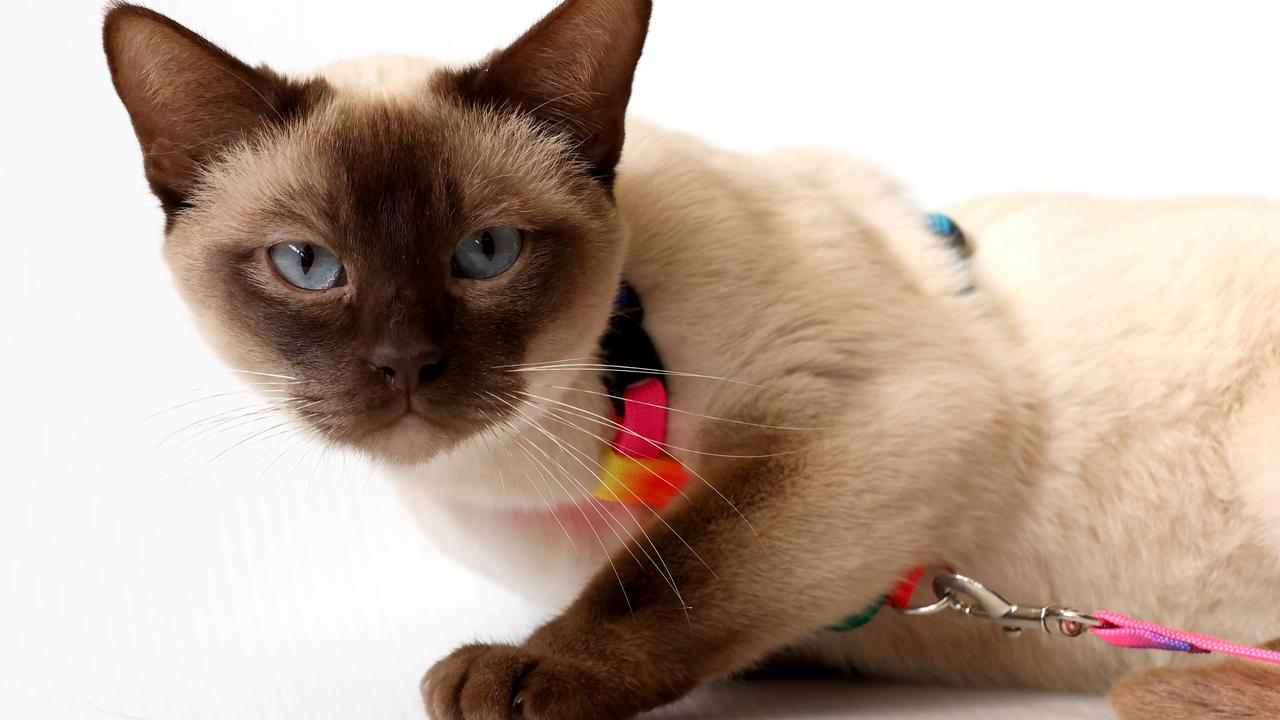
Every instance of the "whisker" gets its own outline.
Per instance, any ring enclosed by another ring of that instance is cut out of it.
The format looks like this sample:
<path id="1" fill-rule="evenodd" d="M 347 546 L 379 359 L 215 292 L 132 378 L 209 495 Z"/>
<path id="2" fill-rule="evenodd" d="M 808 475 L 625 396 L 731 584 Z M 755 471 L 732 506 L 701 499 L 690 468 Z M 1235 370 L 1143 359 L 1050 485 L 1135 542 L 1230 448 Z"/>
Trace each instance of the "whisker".
<path id="1" fill-rule="evenodd" d="M 482 408 L 478 408 L 482 417 L 490 427 L 481 433 L 478 437 L 482 438 L 482 444 L 493 453 L 490 443 L 492 439 L 498 439 L 498 446 L 504 450 L 509 460 L 516 464 L 508 446 L 503 440 L 510 438 L 503 438 L 496 428 L 497 424 L 489 414 Z M 508 495 L 508 491 L 502 467 L 499 462 L 496 466 L 502 492 L 504 497 Z M 548 511 L 552 510 L 548 503 Z M 492 432 L 492 437 L 488 434 Z"/>
<path id="2" fill-rule="evenodd" d="M 610 492 L 630 518 L 637 526 L 659 560 L 653 563 L 660 575 L 666 580 L 683 608 L 685 604 L 677 584 L 658 548 L 642 524 L 638 521 L 628 505 L 610 488 Z M 569 452 L 569 456 L 581 465 L 591 476 L 596 474 L 577 456 L 584 453 L 565 443 L 541 426 L 535 422 L 535 427 L 562 450 Z M 528 416 L 514 404 L 508 403 L 516 412 L 528 418 Z"/>
<path id="3" fill-rule="evenodd" d="M 638 566 L 642 566 L 640 560 L 631 549 L 628 543 L 610 521 L 610 517 L 573 477 L 561 463 L 553 458 L 543 449 L 517 433 L 513 433 L 511 437 L 535 463 L 543 477 L 552 481 L 567 495 L 572 495 L 564 485 L 530 449 L 535 449 L 549 461 L 558 466 L 568 481 L 575 485 L 585 496 L 584 502 L 589 505 L 601 519 L 603 523 L 614 535 L 620 546 Z M 615 575 L 629 612 L 633 614 L 632 604 L 619 571 L 607 546 L 596 527 L 587 515 L 582 502 L 572 503 L 582 516 L 584 522 L 597 540 L 606 559 Z M 623 529 L 629 539 L 634 539 L 632 535 Z M 521 420 L 526 424 L 533 427 L 526 418 Z M 487 392 L 485 393 L 501 401 L 497 396 Z"/>
<path id="4" fill-rule="evenodd" d="M 567 425 L 599 441 L 607 446 L 613 444 L 610 439 L 587 430 L 565 419 L 559 411 L 543 407 L 542 411 L 550 417 L 563 425 Z M 686 500 L 690 499 L 681 487 L 677 486 L 668 479 L 647 466 L 642 466 L 647 472 L 661 481 Z"/>
<path id="5" fill-rule="evenodd" d="M 595 395 L 639 405 L 661 409 L 674 413 L 710 420 L 764 429 L 784 431 L 821 431 L 835 429 L 832 427 L 813 427 L 772 425 L 703 414 L 676 408 L 671 406 L 625 398 L 605 392 L 565 386 L 541 384 L 531 384 L 530 386 Z"/>
<path id="6" fill-rule="evenodd" d="M 660 522 L 678 538 L 685 546 L 707 569 L 718 580 L 718 575 L 700 555 L 665 519 L 655 508 L 644 505 L 655 517 Z M 606 444 L 610 443 L 607 439 L 560 417 L 553 410 L 545 409 L 552 419 L 569 426 Z M 670 487 L 687 500 L 688 496 L 684 493 L 683 489 L 676 486 L 669 480 L 647 466 L 642 466 L 649 473 Z M 596 460 L 592 459 L 593 464 L 615 481 L 617 485 L 626 487 L 617 476 Z M 616 492 L 609 488 L 610 493 L 620 502 Z M 636 494 L 632 492 L 633 498 Z"/>
<path id="7" fill-rule="evenodd" d="M 273 401 L 240 406 L 193 421 L 170 432 L 152 447 L 142 459 L 144 463 L 157 453 L 170 452 L 187 445 L 217 428 L 237 420 L 256 416 L 268 411 L 273 407 Z M 174 440 L 183 434 L 195 431 L 195 435 L 176 442 Z M 168 446 L 173 441 L 174 445 Z"/>
<path id="8" fill-rule="evenodd" d="M 322 462 L 325 464 L 326 469 L 325 474 L 327 474 L 329 466 L 329 462 L 334 446 L 328 445 L 323 445 L 320 452 L 317 456 L 309 475 L 306 490 L 306 495 L 308 499 L 312 498 L 315 479 Z"/>
<path id="9" fill-rule="evenodd" d="M 233 391 L 225 391 L 192 399 L 152 413 L 122 428 L 121 433 L 157 417 L 195 404 L 228 397 L 253 394 L 257 394 L 261 391 L 249 390 L 237 390 Z"/>
<path id="10" fill-rule="evenodd" d="M 546 365 L 515 368 L 504 370 L 504 372 L 549 372 L 563 370 L 633 371 L 647 374 L 711 380 L 741 385 L 784 395 L 784 391 L 745 381 L 732 378 L 703 374 L 647 368 L 634 366 L 612 365 L 597 363 L 571 363 L 559 365 Z"/>
<path id="11" fill-rule="evenodd" d="M 529 445 L 540 453 L 550 462 L 556 465 L 565 475 L 565 479 L 572 483 L 584 497 L 590 500 L 595 500 L 587 490 L 568 470 L 565 466 L 536 444 L 530 442 Z M 518 418 L 523 424 L 536 430 L 540 433 L 550 438 L 562 450 L 565 448 L 560 443 L 534 420 L 530 417 L 512 406 L 522 417 Z M 608 515 L 597 505 L 593 503 L 592 507 L 600 516 L 602 521 L 608 523 L 610 519 Z M 550 476 L 567 496 L 573 497 L 573 494 L 552 474 Z M 517 434 L 512 436 L 515 440 L 523 440 L 527 442 L 529 441 Z M 487 393 L 502 402 L 507 402 L 491 393 Z M 625 544 L 625 543 L 619 535 L 618 540 Z M 631 537 L 629 532 L 627 537 Z M 632 558 L 639 562 L 637 558 Z M 616 529 L 614 534 L 617 535 Z M 547 472 L 550 472 L 548 468 Z"/>
<path id="12" fill-rule="evenodd" d="M 251 467 L 262 461 L 269 454 L 276 452 L 274 457 L 255 478 L 250 488 L 251 492 L 255 490 L 273 466 L 291 451 L 297 448 L 301 442 L 306 441 L 306 435 L 303 431 L 295 429 L 292 433 L 286 434 L 283 440 L 253 460 L 249 465 Z"/>
<path id="13" fill-rule="evenodd" d="M 533 488 L 538 495 L 548 513 L 560 528 L 568 541 L 575 554 L 579 552 L 577 545 L 572 536 L 553 508 L 547 496 L 537 483 L 533 482 L 530 474 L 526 473 L 526 479 L 530 479 L 529 486 Z"/>
<path id="14" fill-rule="evenodd" d="M 259 442 L 276 437 L 284 433 L 293 432 L 293 428 L 287 428 L 290 423 L 286 421 L 259 431 L 240 440 L 217 453 L 198 468 L 178 483 L 180 487 L 185 485 L 191 480 L 220 459 L 239 447 L 250 446 Z M 275 432 L 282 428 L 286 428 L 281 432 Z"/>
<path id="15" fill-rule="evenodd" d="M 606 544 L 580 503 L 573 504 L 582 516 L 585 523 L 597 540 L 606 559 L 614 573 L 628 609 L 629 614 L 634 614 L 634 610 L 620 573 Z M 567 489 L 546 467 L 532 452 L 528 447 L 529 441 L 517 435 L 512 437 L 521 448 L 539 467 L 544 476 L 559 485 L 564 492 L 568 493 Z M 627 551 L 635 562 L 640 566 L 640 561 L 630 549 L 627 543 L 606 519 L 605 524 L 615 535 L 621 547 Z M 604 519 L 604 512 L 592 502 L 591 507 Z M 541 452 L 541 448 L 536 448 Z"/>
<path id="16" fill-rule="evenodd" d="M 647 438 L 633 430 L 595 413 L 573 405 L 525 391 L 517 391 L 521 394 L 536 399 L 541 400 L 568 408 L 579 413 L 584 413 L 602 422 L 607 420 L 610 426 L 646 442 L 658 450 L 665 448 L 702 456 L 735 459 L 762 459 L 782 456 L 793 454 L 794 451 L 784 451 L 776 453 L 747 455 L 743 454 L 726 454 L 695 450 Z"/>
<path id="17" fill-rule="evenodd" d="M 580 552 L 572 535 L 556 513 L 548 497 L 533 479 L 526 466 L 525 478 L 538 495 L 544 506 L 560 528 L 576 555 Z M 495 439 L 499 441 L 499 446 L 513 464 L 517 464 L 511 451 L 509 441 L 513 438 L 509 435 L 505 438 L 496 432 L 485 440 L 485 446 L 493 454 L 492 448 L 489 444 L 489 440 Z M 496 467 L 503 490 L 504 496 L 506 493 L 506 485 L 500 463 Z M 485 418 L 489 420 L 488 414 L 481 410 Z M 529 451 L 525 448 L 520 448 L 528 455 Z M 548 483 L 546 491 L 550 492 L 550 487 Z M 561 489 L 567 493 L 562 485 Z"/>
<path id="18" fill-rule="evenodd" d="M 299 378 L 287 375 L 231 368 L 229 371 L 235 373 L 245 374 L 286 380 L 298 381 Z"/>
<path id="19" fill-rule="evenodd" d="M 659 449 L 664 455 L 678 463 L 689 473 L 700 481 L 727 504 L 749 528 L 763 547 L 763 541 L 752 524 L 735 504 L 717 488 L 688 464 L 667 450 Z M 568 407 L 579 412 L 583 412 L 597 419 L 610 427 L 628 432 L 638 436 L 634 431 L 629 430 L 613 420 L 581 408 L 545 398 L 543 400 Z M 528 393 L 522 393 L 534 397 L 539 397 Z M 656 445 L 652 440 L 648 442 Z"/>
<path id="20" fill-rule="evenodd" d="M 590 356 L 568 358 L 559 360 L 509 364 L 492 366 L 488 369 L 495 370 L 503 370 L 507 369 L 555 365 L 581 362 L 598 361 L 598 357 Z"/>
<path id="21" fill-rule="evenodd" d="M 254 424 L 270 417 L 278 412 L 304 409 L 319 402 L 295 398 L 282 401 L 270 401 L 257 405 L 253 405 L 217 414 L 206 419 L 192 423 L 171 433 L 154 448 L 152 452 L 172 452 L 218 436 L 230 430 Z M 180 434 L 192 430 L 197 430 L 193 435 L 178 441 L 166 448 L 163 448 L 171 439 Z"/>
<path id="22" fill-rule="evenodd" d="M 324 447 L 324 443 L 313 443 L 309 442 L 298 459 L 286 474 L 286 479 L 291 480 L 296 472 L 305 460 L 309 458 L 316 449 Z"/>
<path id="23" fill-rule="evenodd" d="M 565 479 L 574 484 L 577 489 L 582 493 L 586 501 L 590 503 L 593 508 L 605 523 L 614 533 L 622 547 L 626 548 L 638 565 L 643 566 L 628 544 L 610 523 L 615 522 L 621 523 L 616 518 L 612 518 L 598 505 L 594 501 L 593 497 L 587 488 L 577 481 L 564 465 L 536 445 L 532 445 L 549 461 L 556 465 L 565 475 Z M 546 437 L 560 449 L 565 452 L 568 448 L 560 440 L 512 403 L 490 392 L 485 391 L 488 395 L 507 405 L 522 417 L 528 425 Z M 635 545 L 657 570 L 662 576 L 662 570 L 654 559 L 642 545 Z M 578 461 L 581 466 L 595 479 L 589 467 Z M 632 515 L 632 520 L 643 533 L 644 530 Z M 629 539 L 634 540 L 634 536 L 623 528 Z M 569 455 L 576 460 L 576 456 Z M 648 539 L 647 533 L 645 533 L 646 539 Z M 677 589 L 677 596 L 680 596 Z"/>

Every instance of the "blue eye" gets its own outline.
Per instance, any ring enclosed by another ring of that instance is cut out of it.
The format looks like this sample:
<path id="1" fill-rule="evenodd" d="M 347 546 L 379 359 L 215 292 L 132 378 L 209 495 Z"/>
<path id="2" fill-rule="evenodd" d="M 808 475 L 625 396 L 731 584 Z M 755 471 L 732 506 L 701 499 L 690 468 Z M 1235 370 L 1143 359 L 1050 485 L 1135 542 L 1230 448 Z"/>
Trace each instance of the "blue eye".
<path id="1" fill-rule="evenodd" d="M 345 279 L 343 266 L 334 254 L 321 246 L 303 243 L 280 243 L 269 248 L 268 255 L 272 264 L 281 277 L 290 284 L 301 289 L 312 291 L 324 291 L 342 284 Z"/>
<path id="2" fill-rule="evenodd" d="M 463 239 L 456 248 L 453 260 L 453 274 L 458 277 L 483 280 L 498 276 L 513 266 L 520 255 L 523 245 L 523 236 L 519 230 L 509 227 L 490 227 Z"/>

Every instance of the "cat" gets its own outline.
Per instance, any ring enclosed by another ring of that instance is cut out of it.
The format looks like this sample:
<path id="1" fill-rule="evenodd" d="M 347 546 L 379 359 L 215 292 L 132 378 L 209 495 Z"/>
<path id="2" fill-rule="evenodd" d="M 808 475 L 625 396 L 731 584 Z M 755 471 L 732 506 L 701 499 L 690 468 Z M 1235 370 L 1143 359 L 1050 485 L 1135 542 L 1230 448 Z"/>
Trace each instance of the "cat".
<path id="1" fill-rule="evenodd" d="M 401 58 L 342 63 L 299 78 L 248 66 L 170 19 L 135 5 L 113 4 L 105 17 L 104 44 L 112 79 L 142 146 L 145 174 L 165 214 L 165 253 L 180 292 L 211 344 L 235 366 L 286 377 L 284 405 L 313 434 L 381 461 L 429 533 L 449 551 L 562 612 L 519 645 L 471 644 L 440 661 L 423 678 L 423 699 L 431 717 L 624 718 L 674 700 L 704 681 L 772 662 L 803 662 L 895 679 L 1101 691 L 1126 674 L 1111 695 L 1122 718 L 1264 716 L 1280 701 L 1280 676 L 1264 667 L 1221 666 L 1033 632 L 1011 641 L 997 627 L 961 617 L 913 618 L 884 613 L 854 633 L 824 629 L 874 603 L 912 567 L 945 563 L 1014 597 L 1110 608 L 1255 644 L 1280 638 L 1280 242 L 1280 206 L 1267 200 L 1216 198 L 1120 203 L 1066 195 L 988 196 L 947 209 L 972 244 L 965 265 L 928 228 L 902 188 L 871 167 L 818 149 L 743 156 L 626 117 L 651 11 L 650 0 L 566 0 L 511 45 L 468 67 Z M 675 492 L 660 502 L 608 484 L 604 464 L 651 474 Z M 662 452 L 616 455 L 629 435 Z M 654 409 L 657 427 L 639 433 L 624 423 Z M 621 368 L 603 341 L 646 359 Z"/>

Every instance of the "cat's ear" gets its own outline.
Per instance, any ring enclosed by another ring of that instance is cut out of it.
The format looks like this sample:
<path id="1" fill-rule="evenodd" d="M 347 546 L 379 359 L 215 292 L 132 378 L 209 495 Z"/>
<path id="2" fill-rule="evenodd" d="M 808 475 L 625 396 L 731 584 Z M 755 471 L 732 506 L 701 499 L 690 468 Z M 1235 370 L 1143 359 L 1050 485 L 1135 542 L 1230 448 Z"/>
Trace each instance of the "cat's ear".
<path id="1" fill-rule="evenodd" d="M 528 114 L 546 126 L 569 135 L 582 159 L 586 161 L 594 175 L 610 186 L 622 151 L 626 108 L 630 98 L 634 72 L 645 42 L 652 5 L 651 0 L 566 0 L 510 46 L 493 54 L 484 62 L 456 76 L 458 93 L 469 100 Z"/>
<path id="2" fill-rule="evenodd" d="M 113 83 L 130 116 L 143 153 L 146 174 L 151 187 L 169 216 L 185 206 L 202 170 L 228 146 L 275 122 L 284 122 L 308 92 L 306 84 L 293 83 L 264 68 L 252 68 L 181 25 L 154 11 L 127 4 L 113 4 L 104 21 L 104 47 Z"/>

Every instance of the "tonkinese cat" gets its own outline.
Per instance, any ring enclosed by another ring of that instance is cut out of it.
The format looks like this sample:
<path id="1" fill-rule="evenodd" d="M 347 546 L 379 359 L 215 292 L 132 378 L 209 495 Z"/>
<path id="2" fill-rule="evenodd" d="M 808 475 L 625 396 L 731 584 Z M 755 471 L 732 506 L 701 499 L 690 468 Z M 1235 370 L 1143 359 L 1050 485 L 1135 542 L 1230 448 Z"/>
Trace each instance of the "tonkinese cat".
<path id="1" fill-rule="evenodd" d="M 514 43 L 470 67 L 399 58 L 339 64 L 300 78 L 246 65 L 175 22 L 139 6 L 113 5 L 103 31 L 111 76 L 138 133 L 146 175 L 166 214 L 165 252 L 182 293 L 212 344 L 239 367 L 281 376 L 295 419 L 329 442 L 359 449 L 387 465 L 428 532 L 451 552 L 563 612 L 519 645 L 468 645 L 431 668 L 421 690 L 433 718 L 623 718 L 678 698 L 701 682 L 773 661 L 801 661 L 893 679 L 1102 690 L 1129 672 L 1112 697 L 1123 718 L 1274 716 L 1280 675 L 1261 667 L 1135 651 L 1033 631 L 1011 641 L 997 626 L 954 615 L 913 618 L 885 612 L 852 633 L 829 628 L 880 599 L 912 567 L 947 565 L 1011 595 L 1120 611 L 1257 645 L 1280 637 L 1280 204 L 1247 198 L 1114 203 L 1073 196 L 989 197 L 947 209 L 971 243 L 962 263 L 895 183 L 858 162 L 818 150 L 742 155 L 625 118 L 649 19 L 650 0 L 567 0 Z"/>

